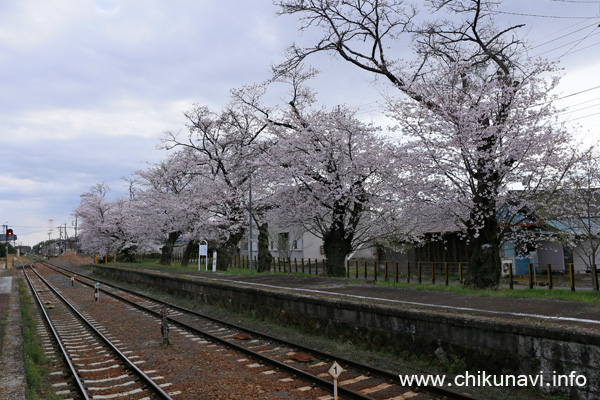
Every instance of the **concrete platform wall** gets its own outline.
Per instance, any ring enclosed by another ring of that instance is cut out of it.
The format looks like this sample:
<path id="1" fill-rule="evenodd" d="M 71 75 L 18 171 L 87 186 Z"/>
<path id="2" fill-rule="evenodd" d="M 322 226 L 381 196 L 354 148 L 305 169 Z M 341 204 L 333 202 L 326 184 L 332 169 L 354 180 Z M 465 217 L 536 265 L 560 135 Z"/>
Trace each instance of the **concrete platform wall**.
<path id="1" fill-rule="evenodd" d="M 294 293 L 238 286 L 230 283 L 161 276 L 149 273 L 96 266 L 93 272 L 122 281 L 145 284 L 152 288 L 205 303 L 252 315 L 306 331 L 353 343 L 359 346 L 402 356 L 434 360 L 453 367 L 457 373 L 485 371 L 490 374 L 502 375 L 509 374 L 544 375 L 544 391 L 568 394 L 570 398 L 593 399 L 600 398 L 600 335 L 547 327 L 525 321 L 510 322 L 429 311 L 403 310 L 392 307 L 333 299 L 318 298 Z M 556 374 L 569 375 L 572 371 L 585 376 L 588 382 L 584 387 L 546 386 Z"/>

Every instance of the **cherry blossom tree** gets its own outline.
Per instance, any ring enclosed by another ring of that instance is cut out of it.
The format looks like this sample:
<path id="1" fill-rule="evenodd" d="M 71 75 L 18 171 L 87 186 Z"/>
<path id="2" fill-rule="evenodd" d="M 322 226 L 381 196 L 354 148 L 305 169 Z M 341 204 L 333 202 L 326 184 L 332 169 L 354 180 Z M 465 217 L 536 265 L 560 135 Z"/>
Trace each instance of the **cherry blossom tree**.
<path id="1" fill-rule="evenodd" d="M 169 155 L 165 160 L 150 166 L 145 170 L 136 171 L 132 180 L 133 192 L 132 211 L 138 221 L 137 228 L 149 241 L 162 244 L 160 264 L 167 265 L 171 263 L 175 242 L 185 233 L 188 239 L 188 248 L 193 242 L 193 235 L 189 234 L 194 228 L 195 223 L 201 219 L 202 208 L 197 207 L 197 174 L 194 173 L 195 161 L 188 151 L 183 150 Z"/>
<path id="2" fill-rule="evenodd" d="M 303 29 L 317 28 L 322 34 L 314 46 L 304 48 L 294 45 L 289 49 L 286 61 L 280 65 L 278 73 L 285 73 L 316 52 L 330 52 L 364 70 L 387 79 L 401 94 L 400 98 L 391 100 L 390 115 L 397 120 L 403 134 L 413 139 L 414 193 L 414 208 L 423 205 L 465 232 L 470 251 L 467 285 L 480 288 L 497 287 L 500 277 L 499 249 L 510 221 L 514 221 L 516 213 L 511 214 L 506 197 L 507 190 L 525 182 L 526 190 L 539 189 L 556 183 L 564 167 L 562 162 L 570 156 L 566 145 L 570 140 L 569 135 L 554 123 L 550 93 L 557 81 L 545 78 L 554 71 L 553 66 L 527 58 L 526 45 L 515 37 L 518 25 L 500 29 L 495 26 L 493 19 L 496 2 L 484 0 L 431 0 L 424 2 L 433 16 L 445 13 L 447 18 L 417 24 L 418 10 L 399 0 L 328 1 L 324 0 L 283 0 L 278 2 L 281 14 L 300 15 Z M 410 39 L 414 46 L 410 54 L 402 56 L 398 46 L 404 48 Z"/>
<path id="3" fill-rule="evenodd" d="M 438 81 L 421 84 L 419 90 L 438 105 L 433 109 L 411 102 L 402 102 L 397 105 L 395 116 L 404 134 L 413 139 L 413 165 L 415 181 L 424 182 L 430 187 L 422 191 L 437 207 L 436 220 L 443 213 L 448 225 L 464 227 L 471 250 L 467 283 L 477 287 L 494 287 L 499 281 L 499 251 L 503 241 L 517 234 L 514 230 L 520 225 L 523 208 L 536 209 L 539 198 L 535 193 L 554 192 L 571 160 L 572 150 L 568 147 L 571 138 L 567 131 L 552 121 L 554 113 L 539 77 L 547 69 L 542 65 L 537 72 L 520 80 L 518 84 L 510 88 L 492 79 L 493 71 L 482 75 L 471 73 L 467 89 L 464 82 L 451 80 L 461 75 L 441 66 L 430 72 L 430 77 Z M 444 92 L 438 89 L 444 85 Z"/>
<path id="4" fill-rule="evenodd" d="M 391 150 L 395 146 L 382 138 L 379 128 L 360 122 L 349 108 L 339 107 L 331 111 L 312 108 L 310 102 L 291 101 L 288 111 L 279 123 L 270 125 L 270 131 L 275 137 L 275 143 L 262 160 L 273 174 L 269 181 L 277 182 L 273 198 L 279 207 L 271 211 L 271 217 L 284 225 L 301 226 L 323 240 L 325 252 L 328 261 L 327 274 L 341 277 L 345 272 L 345 259 L 358 245 L 373 241 L 389 232 L 388 227 L 397 209 L 396 194 L 403 189 L 398 179 L 397 159 L 391 156 Z"/>
<path id="5" fill-rule="evenodd" d="M 81 194 L 81 201 L 75 212 L 80 222 L 80 229 L 79 240 L 82 250 L 94 254 L 104 254 L 116 252 L 120 252 L 126 260 L 132 260 L 137 252 L 144 248 L 135 228 L 135 218 L 131 211 L 129 199 L 119 198 L 110 201 L 107 197 L 110 191 L 109 187 L 105 184 L 96 184 L 88 192 Z"/>
<path id="6" fill-rule="evenodd" d="M 257 168 L 253 163 L 269 143 L 262 136 L 267 125 L 263 119 L 258 117 L 248 104 L 234 101 L 220 112 L 215 112 L 204 106 L 196 105 L 184 114 L 187 120 L 186 134 L 167 132 L 163 144 L 166 149 L 185 148 L 193 155 L 194 162 L 193 171 L 202 177 L 204 183 L 201 192 L 203 208 L 209 213 L 210 230 L 217 244 L 218 257 L 217 269 L 225 270 L 238 245 L 244 234 L 248 221 L 247 202 L 250 176 L 256 173 Z M 255 181 L 260 184 L 260 179 Z"/>

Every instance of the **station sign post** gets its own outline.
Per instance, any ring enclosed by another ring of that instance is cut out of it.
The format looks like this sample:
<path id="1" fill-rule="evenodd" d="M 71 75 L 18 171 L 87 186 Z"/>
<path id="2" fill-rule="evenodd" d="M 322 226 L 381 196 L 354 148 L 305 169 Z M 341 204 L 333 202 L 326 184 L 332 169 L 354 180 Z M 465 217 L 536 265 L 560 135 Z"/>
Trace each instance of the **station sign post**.
<path id="1" fill-rule="evenodd" d="M 201 261 L 201 257 L 204 256 L 205 258 L 205 262 L 206 270 L 208 270 L 208 244 L 206 240 L 202 240 L 202 241 L 199 245 L 198 266 L 198 271 L 200 271 Z"/>

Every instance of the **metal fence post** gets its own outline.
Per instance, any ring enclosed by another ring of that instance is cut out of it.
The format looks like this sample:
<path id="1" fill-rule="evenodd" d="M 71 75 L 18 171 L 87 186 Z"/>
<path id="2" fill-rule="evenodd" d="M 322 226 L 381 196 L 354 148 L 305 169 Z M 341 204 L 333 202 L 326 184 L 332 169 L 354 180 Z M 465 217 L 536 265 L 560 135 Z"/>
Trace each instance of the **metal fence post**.
<path id="1" fill-rule="evenodd" d="M 386 259 L 385 264 L 385 281 L 388 281 L 388 263 Z"/>
<path id="2" fill-rule="evenodd" d="M 509 263 L 509 285 L 510 289 L 513 289 L 513 278 L 512 263 Z"/>
<path id="3" fill-rule="evenodd" d="M 444 263 L 445 277 L 445 286 L 448 286 L 449 284 L 448 264 L 447 262 L 446 262 Z"/>
<path id="4" fill-rule="evenodd" d="M 374 280 L 376 283 L 377 279 L 377 274 L 378 264 L 377 260 L 374 260 Z"/>
<path id="5" fill-rule="evenodd" d="M 571 291 L 575 291 L 574 273 L 574 268 L 572 262 L 569 266 L 570 280 Z"/>

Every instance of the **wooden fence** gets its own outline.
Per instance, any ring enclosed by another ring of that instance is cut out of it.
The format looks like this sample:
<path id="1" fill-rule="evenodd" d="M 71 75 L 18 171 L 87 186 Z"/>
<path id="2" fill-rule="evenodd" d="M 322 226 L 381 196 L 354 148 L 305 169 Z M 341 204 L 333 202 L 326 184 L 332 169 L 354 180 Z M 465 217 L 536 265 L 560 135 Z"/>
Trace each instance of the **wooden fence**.
<path id="1" fill-rule="evenodd" d="M 468 268 L 468 262 L 410 262 L 388 261 L 380 262 L 373 260 L 348 260 L 345 270 L 347 278 L 370 280 L 375 281 L 380 280 L 397 282 L 418 283 L 442 283 L 448 286 L 452 281 L 462 283 Z M 502 277 L 503 281 L 512 290 L 516 284 L 527 286 L 531 289 L 535 286 L 545 286 L 550 290 L 558 286 L 568 288 L 573 292 L 578 287 L 591 289 L 598 291 L 599 287 L 597 267 L 588 273 L 582 274 L 575 274 L 573 264 L 568 264 L 566 271 L 553 269 L 550 263 L 545 266 L 528 264 L 528 274 L 513 275 L 512 264 L 509 264 L 507 275 Z M 266 272 L 298 273 L 324 275 L 327 269 L 327 259 L 281 258 L 276 256 Z M 249 268 L 249 258 L 245 256 L 235 256 L 230 261 L 230 268 Z M 116 262 L 116 255 L 96 256 L 96 263 Z M 198 254 L 191 254 L 188 267 L 198 268 Z M 202 256 L 200 269 L 205 270 L 206 259 Z M 208 257 L 208 270 L 212 270 L 212 257 Z M 255 256 L 253 260 L 254 269 L 258 268 L 258 262 Z M 174 257 L 174 261 L 181 260 Z"/>
<path id="2" fill-rule="evenodd" d="M 346 265 L 346 277 L 350 278 L 376 281 L 378 280 L 413 283 L 438 283 L 448 285 L 453 281 L 462 283 L 468 268 L 468 263 L 464 262 L 379 262 L 371 260 L 349 260 Z M 576 286 L 598 290 L 598 279 L 597 268 L 588 274 L 575 274 L 573 263 L 568 265 L 566 274 L 561 270 L 553 270 L 551 265 L 547 264 L 540 274 L 541 266 L 528 265 L 528 273 L 524 275 L 513 275 L 512 263 L 508 265 L 508 276 L 503 276 L 502 280 L 510 289 L 514 289 L 515 284 L 525 285 L 532 289 L 536 286 L 546 287 L 552 290 L 555 286 L 568 287 L 572 291 L 576 291 Z M 307 259 L 275 258 L 267 271 L 271 272 L 324 274 L 327 266 L 325 259 Z M 249 260 L 247 256 L 239 256 L 232 259 L 231 266 L 238 268 L 249 268 Z M 255 269 L 258 265 L 255 257 L 252 263 Z"/>

